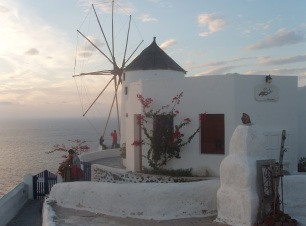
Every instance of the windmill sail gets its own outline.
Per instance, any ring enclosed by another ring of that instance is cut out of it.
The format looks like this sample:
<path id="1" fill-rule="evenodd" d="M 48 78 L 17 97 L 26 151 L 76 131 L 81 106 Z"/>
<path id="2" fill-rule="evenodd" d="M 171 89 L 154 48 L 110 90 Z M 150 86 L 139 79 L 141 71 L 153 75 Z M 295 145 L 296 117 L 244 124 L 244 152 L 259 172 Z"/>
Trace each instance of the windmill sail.
<path id="1" fill-rule="evenodd" d="M 123 49 L 123 57 L 121 66 L 118 66 L 115 55 L 115 51 L 121 50 L 116 48 L 115 41 L 115 32 L 114 11 L 114 7 L 115 3 L 113 0 L 111 3 L 111 36 L 110 41 L 106 38 L 107 34 L 104 29 L 98 16 L 98 14 L 94 5 L 92 5 L 92 9 L 104 40 L 104 50 L 101 49 L 98 44 L 95 43 L 96 40 L 91 36 L 84 33 L 77 29 L 77 31 L 87 43 L 91 45 L 91 47 L 100 53 L 102 58 L 106 60 L 110 64 L 110 68 L 102 68 L 106 70 L 89 71 L 85 71 L 74 75 L 73 77 L 76 78 L 90 75 L 107 76 L 112 76 L 102 90 L 92 102 L 83 115 L 84 116 L 86 115 L 98 100 L 99 98 L 103 98 L 103 94 L 112 82 L 114 83 L 114 89 L 113 98 L 109 111 L 107 120 L 105 128 L 102 136 L 104 136 L 112 110 L 113 110 L 114 104 L 116 105 L 116 111 L 118 123 L 119 133 L 120 135 L 120 121 L 119 117 L 118 96 L 117 98 L 119 87 L 122 83 L 122 76 L 124 68 L 128 62 L 137 50 L 143 41 L 143 40 L 139 43 L 137 47 L 131 53 L 126 61 L 126 56 L 128 51 L 128 47 L 130 34 L 131 20 L 131 15 L 129 15 L 128 26 L 126 33 L 126 38 Z M 85 52 L 84 55 L 89 54 Z"/>

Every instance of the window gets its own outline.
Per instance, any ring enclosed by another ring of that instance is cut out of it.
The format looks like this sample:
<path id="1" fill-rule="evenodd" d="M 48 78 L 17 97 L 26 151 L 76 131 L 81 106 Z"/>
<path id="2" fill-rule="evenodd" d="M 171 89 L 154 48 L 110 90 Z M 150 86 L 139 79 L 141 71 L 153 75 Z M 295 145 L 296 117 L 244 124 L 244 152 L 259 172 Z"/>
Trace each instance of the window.
<path id="1" fill-rule="evenodd" d="M 123 73 L 123 81 L 125 81 L 125 73 Z"/>
<path id="2" fill-rule="evenodd" d="M 153 118 L 153 139 L 157 142 L 152 142 L 158 145 L 154 148 L 161 149 L 161 147 L 160 145 L 162 140 L 169 140 L 173 139 L 173 116 L 159 115 Z"/>
<path id="3" fill-rule="evenodd" d="M 224 143 L 224 114 L 208 114 L 207 113 L 205 122 L 201 122 L 201 153 L 204 154 L 224 154 L 224 148 L 225 150 Z"/>
<path id="4" fill-rule="evenodd" d="M 129 94 L 128 93 L 128 87 L 125 87 L 125 95 Z"/>

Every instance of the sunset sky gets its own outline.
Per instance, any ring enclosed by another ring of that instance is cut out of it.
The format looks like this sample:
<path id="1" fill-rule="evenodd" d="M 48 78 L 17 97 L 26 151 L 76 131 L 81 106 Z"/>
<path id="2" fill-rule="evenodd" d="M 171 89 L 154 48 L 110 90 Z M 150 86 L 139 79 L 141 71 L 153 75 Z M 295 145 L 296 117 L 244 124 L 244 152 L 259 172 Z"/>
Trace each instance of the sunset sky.
<path id="1" fill-rule="evenodd" d="M 128 15 L 132 14 L 132 18 L 127 57 L 131 54 L 140 42 L 145 40 L 129 62 L 151 43 L 155 36 L 158 45 L 182 67 L 187 71 L 187 76 L 201 76 L 225 74 L 230 73 L 270 75 L 289 75 L 299 76 L 299 86 L 306 86 L 306 0 L 300 0 L 231 0 L 187 0 L 117 0 L 115 4 L 115 52 L 117 63 L 121 64 L 128 26 Z M 84 72 L 112 69 L 103 55 L 90 45 L 77 31 L 78 29 L 87 36 L 100 48 L 107 53 L 105 42 L 90 4 L 97 3 L 95 7 L 109 42 L 111 43 L 111 17 L 110 11 L 111 1 L 61 0 L 0 0 L 0 118 L 23 117 L 81 117 L 84 111 L 104 87 L 110 78 L 105 76 L 72 78 L 73 75 Z M 106 115 L 114 92 L 114 87 L 110 86 L 103 94 L 90 114 L 94 116 Z"/>

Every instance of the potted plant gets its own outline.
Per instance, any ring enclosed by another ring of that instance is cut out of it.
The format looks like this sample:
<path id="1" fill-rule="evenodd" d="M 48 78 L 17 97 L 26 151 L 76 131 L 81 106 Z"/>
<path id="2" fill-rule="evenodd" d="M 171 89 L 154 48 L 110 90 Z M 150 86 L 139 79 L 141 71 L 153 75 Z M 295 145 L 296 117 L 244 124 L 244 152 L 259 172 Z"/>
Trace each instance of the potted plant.
<path id="1" fill-rule="evenodd" d="M 120 155 L 122 158 L 123 165 L 126 166 L 126 143 L 123 143 L 120 148 Z"/>

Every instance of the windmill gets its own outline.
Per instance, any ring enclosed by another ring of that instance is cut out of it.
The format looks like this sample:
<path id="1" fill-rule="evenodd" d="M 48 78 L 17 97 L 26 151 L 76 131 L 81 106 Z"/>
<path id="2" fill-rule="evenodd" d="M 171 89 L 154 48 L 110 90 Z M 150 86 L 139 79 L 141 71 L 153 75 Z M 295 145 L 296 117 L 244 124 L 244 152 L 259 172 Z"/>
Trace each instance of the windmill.
<path id="1" fill-rule="evenodd" d="M 92 8 L 94 12 L 97 21 L 100 29 L 103 35 L 104 40 L 107 47 L 108 53 L 106 53 L 99 48 L 90 38 L 85 35 L 79 30 L 76 31 L 91 44 L 94 48 L 100 52 L 103 56 L 112 66 L 112 68 L 108 70 L 95 71 L 82 73 L 72 76 L 77 77 L 89 75 L 99 75 L 101 76 L 106 75 L 110 75 L 112 76 L 106 85 L 84 113 L 83 118 L 97 101 L 109 85 L 113 82 L 115 87 L 114 92 L 113 98 L 108 115 L 106 124 L 103 133 L 102 137 L 104 137 L 106 130 L 114 105 L 116 105 L 117 118 L 118 122 L 119 134 L 121 134 L 120 128 L 119 111 L 117 94 L 119 86 L 122 84 L 123 71 L 127 63 L 131 58 L 137 50 L 141 44 L 142 44 L 143 40 L 141 41 L 127 59 L 126 59 L 129 40 L 131 20 L 131 14 L 129 17 L 128 27 L 126 37 L 124 52 L 123 59 L 121 65 L 116 62 L 115 53 L 114 30 L 114 0 L 113 0 L 111 9 L 112 13 L 111 27 L 112 31 L 111 38 L 111 45 L 106 37 L 105 33 L 98 17 L 94 4 L 92 4 Z"/>

